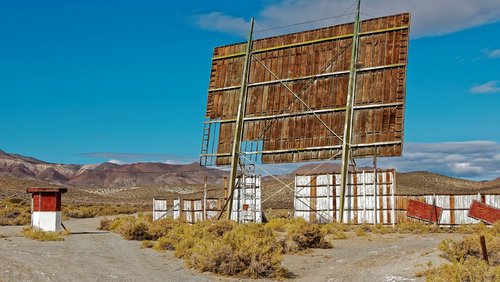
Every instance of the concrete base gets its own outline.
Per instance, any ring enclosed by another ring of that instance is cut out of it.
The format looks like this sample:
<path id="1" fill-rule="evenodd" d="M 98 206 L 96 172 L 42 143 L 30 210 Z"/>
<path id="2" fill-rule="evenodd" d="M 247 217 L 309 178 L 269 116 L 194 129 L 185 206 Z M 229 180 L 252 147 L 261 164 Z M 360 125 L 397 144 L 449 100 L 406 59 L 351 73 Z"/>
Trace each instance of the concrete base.
<path id="1" fill-rule="evenodd" d="M 63 230 L 61 222 L 61 211 L 54 212 L 56 211 L 45 212 L 41 211 L 43 212 L 32 212 L 31 219 L 31 224 L 33 228 L 37 228 L 42 230 L 45 231 L 53 232 L 57 231 L 61 231 Z"/>

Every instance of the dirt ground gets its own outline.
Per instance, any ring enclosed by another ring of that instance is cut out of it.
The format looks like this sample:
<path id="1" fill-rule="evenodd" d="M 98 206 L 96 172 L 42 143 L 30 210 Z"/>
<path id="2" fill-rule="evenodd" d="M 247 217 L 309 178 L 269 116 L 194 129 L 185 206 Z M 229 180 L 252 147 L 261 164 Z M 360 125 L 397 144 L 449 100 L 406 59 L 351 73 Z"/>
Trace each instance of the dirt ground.
<path id="1" fill-rule="evenodd" d="M 73 219 L 63 223 L 73 232 L 62 242 L 40 242 L 27 239 L 21 236 L 22 227 L 0 226 L 0 281 L 193 281 L 236 280 L 185 268 L 182 260 L 174 257 L 172 252 L 158 252 L 148 249 L 142 249 L 139 242 L 123 240 L 118 234 L 96 230 L 100 221 L 99 217 L 90 219 Z M 413 235 L 390 234 L 388 235 L 372 235 L 368 237 L 354 237 L 344 240 L 334 240 L 334 249 L 322 250 L 313 250 L 307 253 L 285 256 L 284 264 L 293 274 L 295 281 L 423 281 L 423 278 L 416 278 L 415 274 L 425 262 L 432 261 L 438 264 L 445 261 L 438 257 L 437 244 L 446 237 L 459 237 L 459 234 L 435 234 Z"/>

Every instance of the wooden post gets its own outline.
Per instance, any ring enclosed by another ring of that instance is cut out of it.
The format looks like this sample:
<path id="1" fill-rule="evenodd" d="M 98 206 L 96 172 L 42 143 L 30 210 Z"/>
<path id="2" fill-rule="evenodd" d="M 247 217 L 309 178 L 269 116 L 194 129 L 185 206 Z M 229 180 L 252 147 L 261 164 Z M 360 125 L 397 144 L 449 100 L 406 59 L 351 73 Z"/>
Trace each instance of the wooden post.
<path id="1" fill-rule="evenodd" d="M 203 205 L 203 213 L 202 218 L 204 222 L 206 219 L 206 212 L 207 196 L 207 176 L 205 176 L 204 183 L 204 188 Z"/>
<path id="2" fill-rule="evenodd" d="M 481 235 L 480 238 L 481 249 L 483 258 L 483 260 L 485 260 L 488 265 L 489 263 L 487 249 L 484 235 Z"/>

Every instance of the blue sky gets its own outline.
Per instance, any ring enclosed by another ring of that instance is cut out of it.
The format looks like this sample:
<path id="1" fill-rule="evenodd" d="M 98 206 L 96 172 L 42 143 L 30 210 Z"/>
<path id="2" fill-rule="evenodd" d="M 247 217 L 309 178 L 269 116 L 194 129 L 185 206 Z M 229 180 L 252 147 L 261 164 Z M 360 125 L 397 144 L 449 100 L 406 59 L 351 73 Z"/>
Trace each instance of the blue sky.
<path id="1" fill-rule="evenodd" d="M 353 0 L 325 1 L 287 0 L 233 1 L 25 1 L 0 1 L 0 149 L 59 163 L 93 163 L 111 160 L 125 162 L 147 161 L 184 162 L 196 161 L 199 153 L 212 50 L 215 46 L 242 41 L 251 15 L 256 17 L 256 30 L 338 15 L 352 4 Z M 402 171 L 427 169 L 448 175 L 479 179 L 500 177 L 500 6 L 497 1 L 436 0 L 412 1 L 373 0 L 362 2 L 363 17 L 378 16 L 407 11 L 412 12 L 412 23 L 407 85 L 407 98 L 405 132 L 405 157 L 381 161 L 384 165 L 394 166 Z M 296 30 L 331 24 L 327 21 L 298 26 Z M 346 16 L 341 22 L 350 20 Z"/>

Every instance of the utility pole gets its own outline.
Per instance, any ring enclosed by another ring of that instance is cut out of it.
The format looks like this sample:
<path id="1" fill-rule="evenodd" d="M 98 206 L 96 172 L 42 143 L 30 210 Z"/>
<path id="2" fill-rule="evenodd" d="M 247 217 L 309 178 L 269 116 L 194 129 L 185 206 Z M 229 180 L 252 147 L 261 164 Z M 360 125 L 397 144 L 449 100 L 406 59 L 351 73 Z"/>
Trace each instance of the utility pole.
<path id="1" fill-rule="evenodd" d="M 228 199 L 228 210 L 227 217 L 230 221 L 232 211 L 234 191 L 235 190 L 238 166 L 240 159 L 241 140 L 243 139 L 244 119 L 247 96 L 247 88 L 251 61 L 252 41 L 254 22 L 254 18 L 252 18 L 250 24 L 250 29 L 247 42 L 245 56 L 241 87 L 239 98 L 239 104 L 238 108 L 235 132 L 233 143 L 232 151 L 231 168 L 229 182 L 230 193 Z M 223 210 L 221 212 L 222 215 Z"/>
<path id="2" fill-rule="evenodd" d="M 340 214 L 339 216 L 340 222 L 343 222 L 344 217 L 345 199 L 349 162 L 351 158 L 351 152 L 350 147 L 352 131 L 353 115 L 353 107 L 355 99 L 356 73 L 356 65 L 359 46 L 359 26 L 360 4 L 360 0 L 357 0 L 356 16 L 355 17 L 353 37 L 351 58 L 348 88 L 347 101 L 345 115 L 344 136 L 343 134 L 342 155 L 341 178 L 341 186 L 340 205 L 339 210 Z"/>

